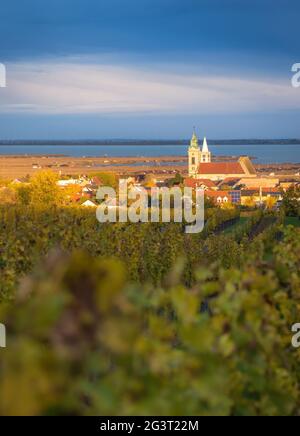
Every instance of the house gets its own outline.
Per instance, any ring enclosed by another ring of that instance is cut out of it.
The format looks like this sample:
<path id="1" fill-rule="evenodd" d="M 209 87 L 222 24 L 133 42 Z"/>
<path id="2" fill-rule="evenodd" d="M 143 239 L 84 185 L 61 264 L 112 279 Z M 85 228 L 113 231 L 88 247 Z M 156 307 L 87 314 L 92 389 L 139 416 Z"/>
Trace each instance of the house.
<path id="1" fill-rule="evenodd" d="M 262 188 L 273 188 L 279 185 L 279 181 L 280 182 L 278 178 L 266 177 L 258 177 L 254 179 L 248 177 L 244 177 L 239 180 L 235 185 L 235 187 L 239 186 L 243 186 L 250 189 L 255 188 L 257 189 Z"/>
<path id="2" fill-rule="evenodd" d="M 256 172 L 249 158 L 247 157 L 241 157 L 238 161 L 234 162 L 212 162 L 200 163 L 197 170 L 196 178 L 206 178 L 214 181 L 218 181 L 223 180 L 229 177 L 232 178 L 241 178 L 247 176 L 247 177 L 256 178 Z"/>
<path id="3" fill-rule="evenodd" d="M 228 177 L 218 183 L 217 187 L 219 188 L 217 189 L 223 190 L 221 189 L 225 186 L 227 186 L 233 189 L 237 186 L 239 185 L 239 181 L 242 179 L 232 177 Z"/>
<path id="4" fill-rule="evenodd" d="M 85 186 L 82 190 L 82 195 L 87 197 L 92 198 L 94 195 L 94 191 L 91 187 L 87 186 Z"/>
<path id="5" fill-rule="evenodd" d="M 212 155 L 209 150 L 206 138 L 204 138 L 202 149 L 199 146 L 198 139 L 194 131 L 188 151 L 188 167 L 189 177 L 197 179 L 209 179 L 215 181 L 219 181 L 228 178 L 240 178 L 244 177 L 253 178 L 257 177 L 256 171 L 251 161 L 248 156 L 240 157 L 237 161 L 231 162 L 212 162 Z"/>
<path id="6" fill-rule="evenodd" d="M 82 198 L 82 194 L 78 193 L 76 193 L 71 196 L 70 197 L 71 201 L 75 203 L 78 203 L 81 199 Z"/>
<path id="7" fill-rule="evenodd" d="M 86 200 L 85 202 L 81 204 L 81 206 L 86 207 L 97 207 L 97 205 L 93 202 L 90 200 Z"/>
<path id="8" fill-rule="evenodd" d="M 66 187 L 72 185 L 80 185 L 82 181 L 81 179 L 67 179 L 65 180 L 58 180 L 57 185 L 61 187 Z"/>
<path id="9" fill-rule="evenodd" d="M 95 176 L 93 178 L 92 176 L 91 183 L 91 184 L 96 186 L 97 187 L 102 186 L 103 184 L 99 177 Z"/>
<path id="10" fill-rule="evenodd" d="M 184 182 L 186 187 L 196 188 L 200 188 L 204 190 L 217 190 L 218 188 L 215 182 L 209 179 L 200 179 L 190 178 L 186 178 Z"/>
<path id="11" fill-rule="evenodd" d="M 214 191 L 210 190 L 205 192 L 205 195 L 209 198 L 215 202 L 213 203 L 220 205 L 228 203 L 235 204 L 240 204 L 241 200 L 241 191 L 235 190 L 237 191 Z"/>
<path id="12" fill-rule="evenodd" d="M 279 188 L 275 187 L 270 187 L 272 188 L 263 188 L 261 189 L 263 197 L 275 197 L 279 200 L 282 200 L 283 197 L 282 192 Z"/>
<path id="13" fill-rule="evenodd" d="M 289 189 L 293 187 L 297 187 L 298 183 L 299 182 L 293 181 L 281 181 L 280 184 L 280 188 L 285 192 Z"/>
<path id="14" fill-rule="evenodd" d="M 18 178 L 14 179 L 11 183 L 14 185 L 27 184 L 29 184 L 28 180 L 25 176 L 24 178 Z"/>

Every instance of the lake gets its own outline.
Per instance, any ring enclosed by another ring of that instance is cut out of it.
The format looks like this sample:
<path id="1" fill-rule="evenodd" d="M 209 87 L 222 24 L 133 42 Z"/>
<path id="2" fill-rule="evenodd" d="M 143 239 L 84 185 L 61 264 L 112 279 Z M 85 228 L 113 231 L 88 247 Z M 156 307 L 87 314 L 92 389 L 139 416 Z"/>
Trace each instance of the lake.
<path id="1" fill-rule="evenodd" d="M 0 145 L 0 155 L 49 155 L 53 154 L 58 155 L 66 155 L 76 157 L 100 157 L 104 156 L 113 157 L 143 157 L 176 156 L 186 156 L 188 147 L 184 145 L 103 145 L 96 146 L 90 145 L 30 145 Z M 255 157 L 255 163 L 300 163 L 300 144 L 290 144 L 286 145 L 276 144 L 254 144 L 250 145 L 210 145 L 210 149 L 215 156 L 234 156 L 247 155 L 251 157 Z"/>

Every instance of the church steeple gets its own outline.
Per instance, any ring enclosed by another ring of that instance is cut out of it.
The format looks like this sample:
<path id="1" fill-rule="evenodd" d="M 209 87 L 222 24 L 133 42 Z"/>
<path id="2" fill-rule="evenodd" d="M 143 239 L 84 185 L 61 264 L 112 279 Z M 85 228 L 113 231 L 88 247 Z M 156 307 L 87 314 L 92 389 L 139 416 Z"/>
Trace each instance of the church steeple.
<path id="1" fill-rule="evenodd" d="M 194 127 L 192 138 L 190 142 L 190 146 L 196 148 L 200 147 L 199 146 L 198 138 L 195 131 L 195 129 Z"/>
<path id="2" fill-rule="evenodd" d="M 205 136 L 204 138 L 202 152 L 207 153 L 209 152 L 206 138 Z"/>
<path id="3" fill-rule="evenodd" d="M 201 151 L 199 145 L 198 138 L 195 131 L 194 127 L 192 138 L 190 142 L 190 145 L 188 153 L 189 161 L 189 176 L 194 177 L 196 176 L 198 171 L 198 167 L 200 162 Z"/>
<path id="4" fill-rule="evenodd" d="M 201 162 L 207 162 L 207 163 L 211 162 L 211 152 L 209 151 L 207 142 L 206 137 L 204 137 L 202 150 L 201 153 Z"/>

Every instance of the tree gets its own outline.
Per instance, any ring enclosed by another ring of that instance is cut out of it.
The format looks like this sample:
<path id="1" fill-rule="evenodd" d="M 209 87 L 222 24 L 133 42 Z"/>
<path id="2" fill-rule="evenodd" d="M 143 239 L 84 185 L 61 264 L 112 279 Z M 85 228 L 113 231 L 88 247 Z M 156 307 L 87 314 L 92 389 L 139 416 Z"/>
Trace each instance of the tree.
<path id="1" fill-rule="evenodd" d="M 102 183 L 105 186 L 111 187 L 115 189 L 117 186 L 118 182 L 118 178 L 116 174 L 115 173 L 103 172 L 96 172 L 98 173 L 93 173 L 92 176 L 97 177 Z"/>
<path id="2" fill-rule="evenodd" d="M 58 178 L 57 174 L 50 170 L 44 170 L 35 174 L 31 179 L 31 202 L 35 204 L 52 205 L 59 204 L 62 199 L 62 194 L 61 190 L 57 184 Z"/>
<path id="3" fill-rule="evenodd" d="M 76 185 L 67 185 L 62 191 L 62 201 L 64 205 L 68 205 L 76 203 L 81 197 L 82 192 L 81 191 L 82 188 L 80 186 Z M 85 197 L 83 197 L 85 202 L 87 198 Z"/>
<path id="4" fill-rule="evenodd" d="M 268 197 L 266 201 L 266 205 L 267 209 L 272 210 L 274 207 L 277 201 L 275 197 Z"/>
<path id="5" fill-rule="evenodd" d="M 17 200 L 18 203 L 26 206 L 30 204 L 31 200 L 31 188 L 29 184 L 28 185 L 20 184 L 22 185 L 17 185 L 17 187 L 15 189 Z"/>
<path id="6" fill-rule="evenodd" d="M 16 202 L 16 198 L 15 191 L 12 189 L 8 187 L 4 187 L 0 188 L 0 203 L 3 204 L 13 204 Z"/>
<path id="7" fill-rule="evenodd" d="M 147 174 L 145 178 L 144 186 L 148 188 L 152 188 L 156 186 L 156 182 L 155 178 L 153 174 Z"/>
<path id="8" fill-rule="evenodd" d="M 255 202 L 253 197 L 250 197 L 246 198 L 244 205 L 247 207 L 251 208 L 255 207 Z"/>
<path id="9" fill-rule="evenodd" d="M 204 205 L 205 209 L 206 211 L 206 209 L 215 208 L 215 204 L 212 198 L 207 196 L 206 194 L 205 196 L 205 200 L 203 201 L 205 201 Z"/>
<path id="10" fill-rule="evenodd" d="M 231 210 L 235 209 L 236 205 L 231 202 L 226 202 L 228 203 L 222 203 L 222 209 L 227 210 Z"/>
<path id="11" fill-rule="evenodd" d="M 9 180 L 8 180 L 1 178 L 0 179 L 0 188 L 3 187 L 7 187 L 9 183 Z"/>
<path id="12" fill-rule="evenodd" d="M 177 172 L 174 178 L 170 179 L 169 179 L 167 183 L 168 187 L 172 187 L 176 185 L 182 185 L 184 181 L 184 179 L 179 172 Z"/>
<path id="13" fill-rule="evenodd" d="M 284 211 L 287 216 L 299 216 L 300 214 L 300 188 L 292 187 L 286 191 L 286 192 L 283 197 L 283 201 L 282 203 Z"/>

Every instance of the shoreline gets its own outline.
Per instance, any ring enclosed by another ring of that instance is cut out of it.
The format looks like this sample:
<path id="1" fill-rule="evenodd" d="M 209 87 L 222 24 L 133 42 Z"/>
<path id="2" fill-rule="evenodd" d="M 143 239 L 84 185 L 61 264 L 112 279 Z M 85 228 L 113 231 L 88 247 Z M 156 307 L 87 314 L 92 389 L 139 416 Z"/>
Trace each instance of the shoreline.
<path id="1" fill-rule="evenodd" d="M 0 140 L 0 147 L 5 146 L 74 146 L 152 146 L 160 146 L 164 145 L 177 146 L 188 146 L 190 142 L 190 139 L 126 139 L 100 140 L 87 139 L 79 140 L 61 140 L 57 139 L 53 140 L 48 140 L 31 139 L 27 140 Z M 288 139 L 209 139 L 209 145 L 237 145 L 241 146 L 254 145 L 296 145 L 300 146 L 300 138 L 292 138 Z"/>
<path id="2" fill-rule="evenodd" d="M 40 170 L 50 169 L 62 175 L 69 175 L 88 174 L 99 172 L 110 172 L 121 175 L 153 174 L 160 178 L 169 178 L 177 172 L 185 176 L 187 175 L 187 156 L 181 156 L 139 157 L 77 157 L 58 155 L 30 155 L 25 156 L 21 155 L 0 155 L 0 178 L 5 179 L 14 179 L 32 175 Z M 272 172 L 275 176 L 282 177 L 293 177 L 299 180 L 300 168 L 300 163 L 290 163 L 285 163 L 254 164 L 259 175 L 270 175 Z M 234 160 L 237 156 L 218 156 L 216 160 Z"/>

